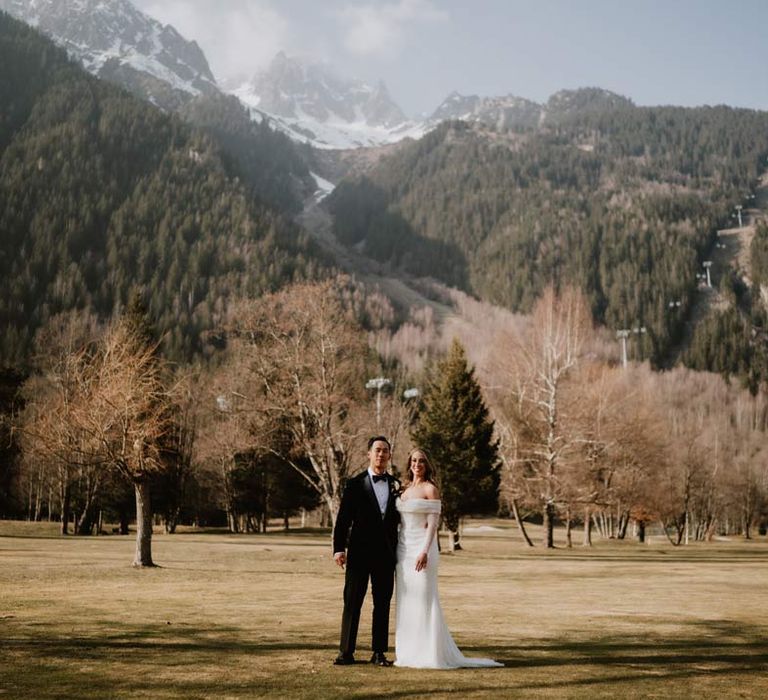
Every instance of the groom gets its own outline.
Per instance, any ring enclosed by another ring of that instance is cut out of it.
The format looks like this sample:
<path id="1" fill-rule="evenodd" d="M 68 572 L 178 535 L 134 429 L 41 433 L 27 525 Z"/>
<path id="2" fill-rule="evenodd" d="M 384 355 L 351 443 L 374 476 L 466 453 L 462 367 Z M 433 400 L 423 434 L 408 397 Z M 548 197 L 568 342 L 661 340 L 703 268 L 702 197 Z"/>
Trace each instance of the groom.
<path id="1" fill-rule="evenodd" d="M 333 533 L 334 561 L 342 568 L 346 566 L 340 652 L 333 664 L 340 665 L 353 664 L 361 609 L 370 578 L 373 600 L 372 641 L 373 654 L 370 663 L 382 666 L 390 666 L 392 662 L 387 659 L 390 604 L 394 586 L 394 573 L 396 558 L 397 531 L 399 516 L 395 506 L 398 481 L 386 472 L 391 456 L 391 447 L 386 437 L 378 436 L 368 440 L 368 469 L 347 481 Z"/>

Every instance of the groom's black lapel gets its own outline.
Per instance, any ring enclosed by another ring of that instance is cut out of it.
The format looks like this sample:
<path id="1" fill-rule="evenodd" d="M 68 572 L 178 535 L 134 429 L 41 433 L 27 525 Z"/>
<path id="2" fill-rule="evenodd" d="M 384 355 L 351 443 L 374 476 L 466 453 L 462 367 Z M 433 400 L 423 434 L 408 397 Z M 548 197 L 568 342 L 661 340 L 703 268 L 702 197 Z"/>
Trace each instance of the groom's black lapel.
<path id="1" fill-rule="evenodd" d="M 381 520 L 381 511 L 379 503 L 373 488 L 372 481 L 369 474 L 365 473 L 363 484 L 363 488 L 368 495 L 369 499 L 375 510 L 375 514 L 377 515 L 379 520 Z"/>
<path id="2" fill-rule="evenodd" d="M 399 482 L 392 476 L 388 474 L 388 500 L 384 516 L 385 518 L 390 515 L 391 510 L 395 509 L 395 504 L 397 492 L 397 486 Z"/>

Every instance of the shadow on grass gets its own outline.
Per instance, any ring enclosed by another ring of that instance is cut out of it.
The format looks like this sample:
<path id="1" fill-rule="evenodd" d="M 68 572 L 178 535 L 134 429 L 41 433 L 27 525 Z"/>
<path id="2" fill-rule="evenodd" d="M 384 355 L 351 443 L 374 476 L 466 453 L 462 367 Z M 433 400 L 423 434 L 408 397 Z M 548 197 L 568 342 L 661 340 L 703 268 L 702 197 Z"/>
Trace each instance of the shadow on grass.
<path id="1" fill-rule="evenodd" d="M 247 638 L 242 629 L 235 626 L 198 627 L 191 625 L 120 626 L 105 622 L 88 635 L 29 637 L 29 628 L 23 629 L 27 636 L 6 634 L 0 649 L 0 687 L 11 678 L 21 678 L 25 668 L 48 668 L 52 674 L 63 674 L 64 683 L 82 682 L 92 692 L 99 690 L 99 681 L 92 685 L 85 670 L 103 664 L 120 664 L 124 670 L 114 682 L 123 687 L 150 692 L 155 686 L 149 676 L 158 669 L 181 674 L 174 682 L 176 690 L 191 692 L 246 693 L 254 681 L 256 668 L 262 669 L 260 682 L 278 692 L 281 683 L 296 684 L 296 690 L 315 681 L 327 689 L 340 680 L 354 682 L 356 673 L 371 673 L 363 663 L 345 676 L 335 675 L 329 664 L 335 653 L 335 639 L 320 640 L 292 635 L 284 640 Z M 569 640 L 534 640 L 512 645 L 463 646 L 465 655 L 490 657 L 502 662 L 507 669 L 466 669 L 451 676 L 451 688 L 441 688 L 441 694 L 466 694 L 468 690 L 489 692 L 600 687 L 630 685 L 638 682 L 721 676 L 753 677 L 756 683 L 768 669 L 768 629 L 729 621 L 691 622 L 689 634 L 674 636 L 601 637 L 577 630 Z M 413 676 L 408 676 L 401 690 L 396 679 L 409 671 L 394 669 L 389 689 L 370 687 L 368 697 L 404 697 L 415 692 Z M 216 682 L 197 681 L 185 675 L 206 666 Z M 307 659 L 322 668 L 323 676 L 312 681 L 306 666 Z M 253 665 L 260 656 L 267 662 Z M 551 680 L 542 680 L 542 669 Z M 239 669 L 230 674 L 228 668 Z"/>
<path id="2" fill-rule="evenodd" d="M 257 532 L 241 532 L 235 533 L 226 528 L 220 527 L 198 527 L 200 528 L 187 527 L 177 530 L 174 534 L 162 533 L 156 533 L 164 536 L 181 538 L 198 535 L 205 536 L 210 536 L 215 535 L 225 537 L 242 538 L 264 538 L 286 536 L 330 536 L 332 529 L 327 527 L 313 527 L 309 526 L 304 528 L 298 527 L 294 527 L 287 530 L 283 528 L 270 528 L 267 533 Z"/>
<path id="3" fill-rule="evenodd" d="M 581 552 L 571 552 L 565 549 L 545 550 L 527 550 L 525 554 L 494 553 L 472 554 L 478 558 L 490 560 L 511 561 L 549 560 L 554 563 L 561 562 L 618 562 L 629 565 L 651 563 L 705 565 L 709 563 L 715 565 L 732 563 L 741 565 L 750 564 L 765 566 L 766 551 L 762 549 L 730 551 L 726 552 L 700 549 L 688 550 L 678 548 L 665 550 L 657 549 L 652 551 L 627 548 L 627 551 L 606 553 L 592 550 Z M 471 553 L 471 548 L 464 551 Z"/>

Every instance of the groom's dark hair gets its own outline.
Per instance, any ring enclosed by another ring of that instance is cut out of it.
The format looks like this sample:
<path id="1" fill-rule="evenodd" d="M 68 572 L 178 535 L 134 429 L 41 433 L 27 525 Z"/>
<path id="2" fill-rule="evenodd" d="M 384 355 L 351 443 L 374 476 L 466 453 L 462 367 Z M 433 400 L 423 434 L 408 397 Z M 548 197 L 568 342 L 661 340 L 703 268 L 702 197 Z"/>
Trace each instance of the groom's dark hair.
<path id="1" fill-rule="evenodd" d="M 384 436 L 374 436 L 369 439 L 368 442 L 367 448 L 369 452 L 373 445 L 377 441 L 382 441 L 386 443 L 391 451 L 391 445 L 388 439 Z"/>

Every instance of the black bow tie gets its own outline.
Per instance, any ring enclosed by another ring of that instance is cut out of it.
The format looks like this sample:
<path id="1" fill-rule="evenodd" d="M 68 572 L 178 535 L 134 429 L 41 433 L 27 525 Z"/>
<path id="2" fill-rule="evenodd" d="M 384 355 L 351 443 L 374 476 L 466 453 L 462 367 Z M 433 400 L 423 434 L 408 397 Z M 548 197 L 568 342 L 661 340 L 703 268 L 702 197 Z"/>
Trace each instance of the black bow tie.
<path id="1" fill-rule="evenodd" d="M 377 483 L 379 481 L 388 479 L 386 474 L 377 475 L 373 474 L 372 477 L 373 483 Z"/>

